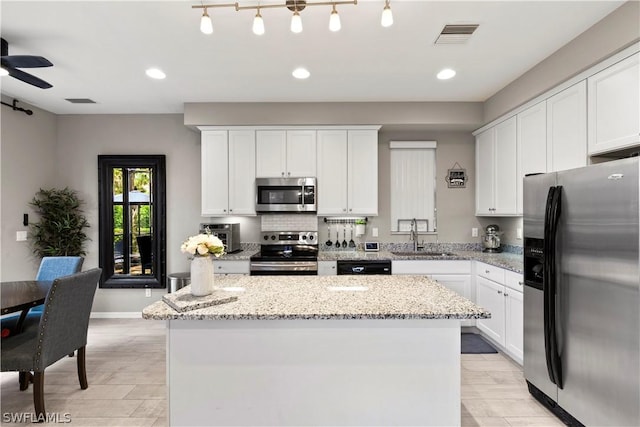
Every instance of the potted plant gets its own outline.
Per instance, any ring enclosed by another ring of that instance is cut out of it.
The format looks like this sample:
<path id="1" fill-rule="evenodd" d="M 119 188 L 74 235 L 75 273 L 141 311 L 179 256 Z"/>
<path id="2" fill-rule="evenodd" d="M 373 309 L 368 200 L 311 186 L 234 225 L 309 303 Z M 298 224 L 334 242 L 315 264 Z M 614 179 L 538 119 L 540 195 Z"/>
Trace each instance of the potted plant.
<path id="1" fill-rule="evenodd" d="M 83 201 L 78 198 L 76 191 L 66 187 L 62 189 L 40 189 L 30 204 L 40 217 L 40 221 L 30 225 L 33 250 L 39 257 L 50 256 L 82 256 L 86 254 L 83 246 L 88 238 L 84 230 L 89 224 L 81 208 Z"/>

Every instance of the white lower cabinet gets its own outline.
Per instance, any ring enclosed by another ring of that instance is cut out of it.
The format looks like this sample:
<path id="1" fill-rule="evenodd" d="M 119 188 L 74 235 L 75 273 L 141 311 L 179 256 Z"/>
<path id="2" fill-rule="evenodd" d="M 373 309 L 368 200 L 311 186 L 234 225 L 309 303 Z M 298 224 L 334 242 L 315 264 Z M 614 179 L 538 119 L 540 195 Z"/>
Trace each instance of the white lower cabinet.
<path id="1" fill-rule="evenodd" d="M 248 275 L 250 271 L 250 264 L 249 260 L 214 260 L 214 268 L 215 274 L 244 274 Z"/>
<path id="2" fill-rule="evenodd" d="M 523 361 L 523 306 L 522 275 L 477 261 L 476 266 L 476 304 L 490 311 L 492 316 L 490 319 L 482 319 L 477 321 L 478 328 L 521 365 Z"/>
<path id="3" fill-rule="evenodd" d="M 326 276 L 337 275 L 337 262 L 335 261 L 318 261 L 318 276 Z"/>
<path id="4" fill-rule="evenodd" d="M 472 301 L 474 300 L 473 293 L 471 275 L 471 261 L 461 261 L 413 260 L 394 260 L 392 263 L 392 273 L 395 275 L 425 275 L 447 288 Z M 461 322 L 461 326 L 475 326 L 476 320 L 465 320 Z"/>

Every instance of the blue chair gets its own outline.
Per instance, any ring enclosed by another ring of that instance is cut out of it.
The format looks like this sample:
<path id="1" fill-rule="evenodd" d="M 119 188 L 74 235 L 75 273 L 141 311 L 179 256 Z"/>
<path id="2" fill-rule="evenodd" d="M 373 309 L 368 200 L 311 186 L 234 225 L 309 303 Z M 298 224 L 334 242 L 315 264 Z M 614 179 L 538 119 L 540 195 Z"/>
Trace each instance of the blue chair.
<path id="1" fill-rule="evenodd" d="M 79 256 L 55 256 L 51 257 L 44 257 L 42 258 L 38 272 L 35 280 L 52 281 L 60 277 L 76 273 L 81 270 L 84 258 Z M 2 329 L 8 329 L 17 334 L 16 327 L 19 317 L 19 313 L 2 319 L 0 323 Z M 43 311 L 43 304 L 30 309 L 24 324 L 37 323 Z"/>
<path id="2" fill-rule="evenodd" d="M 33 372 L 33 396 L 35 412 L 39 418 L 46 413 L 44 401 L 44 372 L 47 367 L 78 349 L 77 364 L 77 372 L 81 389 L 87 389 L 86 365 L 85 352 L 89 319 L 93 301 L 101 272 L 100 267 L 94 269 L 55 279 L 46 297 L 44 313 L 35 327 L 30 326 L 22 333 L 3 339 L 1 348 L 0 367 L 2 372 L 15 371 L 22 373 Z"/>

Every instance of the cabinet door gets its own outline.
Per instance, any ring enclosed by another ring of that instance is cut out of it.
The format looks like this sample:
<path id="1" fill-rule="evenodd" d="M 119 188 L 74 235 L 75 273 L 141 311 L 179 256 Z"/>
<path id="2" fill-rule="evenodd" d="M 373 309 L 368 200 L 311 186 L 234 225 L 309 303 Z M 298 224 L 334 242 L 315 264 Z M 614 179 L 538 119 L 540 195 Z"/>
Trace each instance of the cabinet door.
<path id="1" fill-rule="evenodd" d="M 494 207 L 494 170 L 495 166 L 494 143 L 494 138 L 495 128 L 491 128 L 476 136 L 476 215 L 492 215 Z"/>
<path id="2" fill-rule="evenodd" d="M 523 360 L 523 293 L 512 289 L 505 289 L 506 311 L 506 324 L 505 345 L 506 351 L 522 365 Z"/>
<path id="3" fill-rule="evenodd" d="M 337 275 L 337 262 L 335 261 L 318 261 L 318 276 L 324 276 Z"/>
<path id="4" fill-rule="evenodd" d="M 348 150 L 347 154 L 348 164 L 347 190 L 348 198 L 348 214 L 371 215 L 378 215 L 378 132 L 374 130 L 350 130 L 348 133 Z"/>
<path id="5" fill-rule="evenodd" d="M 319 130 L 317 134 L 317 163 L 318 167 L 317 176 L 317 192 L 318 198 L 317 215 L 328 215 L 345 214 L 347 211 L 347 130 Z"/>
<path id="6" fill-rule="evenodd" d="M 293 130 L 285 132 L 287 136 L 286 159 L 286 177 L 316 177 L 316 130 Z"/>
<path id="7" fill-rule="evenodd" d="M 227 131 L 204 131 L 201 135 L 201 216 L 228 215 L 228 156 Z"/>
<path id="8" fill-rule="evenodd" d="M 228 136 L 229 164 L 229 215 L 255 215 L 255 163 L 256 159 L 255 140 L 255 131 L 251 130 L 243 131 L 237 131 L 231 130 Z"/>
<path id="9" fill-rule="evenodd" d="M 523 214 L 523 179 L 525 175 L 532 173 L 547 173 L 546 120 L 546 102 L 544 101 L 531 107 L 517 115 L 517 214 Z"/>
<path id="10" fill-rule="evenodd" d="M 482 277 L 476 277 L 476 304 L 488 310 L 491 314 L 491 319 L 479 319 L 476 326 L 500 345 L 505 347 L 505 307 L 504 286 Z"/>
<path id="11" fill-rule="evenodd" d="M 634 146 L 640 144 L 640 68 L 639 64 L 640 52 L 617 63 L 594 75 L 588 79 L 588 148 L 589 154 L 598 154 Z"/>
<path id="12" fill-rule="evenodd" d="M 550 172 L 580 167 L 587 165 L 586 115 L 586 81 L 582 81 L 547 99 L 547 164 Z"/>
<path id="13" fill-rule="evenodd" d="M 283 130 L 257 130 L 256 135 L 256 177 L 285 177 L 286 173 L 286 132 Z"/>
<path id="14" fill-rule="evenodd" d="M 495 126 L 495 175 L 494 182 L 495 188 L 494 199 L 493 214 L 508 215 L 515 215 L 517 208 L 517 196 L 516 183 L 517 179 L 516 172 L 517 152 L 516 148 L 517 144 L 516 118 L 515 116 L 502 122 Z"/>
<path id="15" fill-rule="evenodd" d="M 447 288 L 472 301 L 471 290 L 471 280 L 470 275 L 432 275 L 431 278 Z M 475 321 L 471 319 L 461 321 L 461 326 L 475 326 Z"/>

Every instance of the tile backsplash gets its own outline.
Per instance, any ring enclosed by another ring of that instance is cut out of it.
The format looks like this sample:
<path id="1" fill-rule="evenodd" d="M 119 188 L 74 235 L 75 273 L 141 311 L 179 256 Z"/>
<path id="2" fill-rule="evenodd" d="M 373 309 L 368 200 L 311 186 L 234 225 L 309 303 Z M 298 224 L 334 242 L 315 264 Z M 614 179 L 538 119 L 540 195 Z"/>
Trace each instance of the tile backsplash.
<path id="1" fill-rule="evenodd" d="M 269 214 L 261 216 L 261 231 L 318 231 L 318 225 L 317 216 L 314 214 Z"/>

